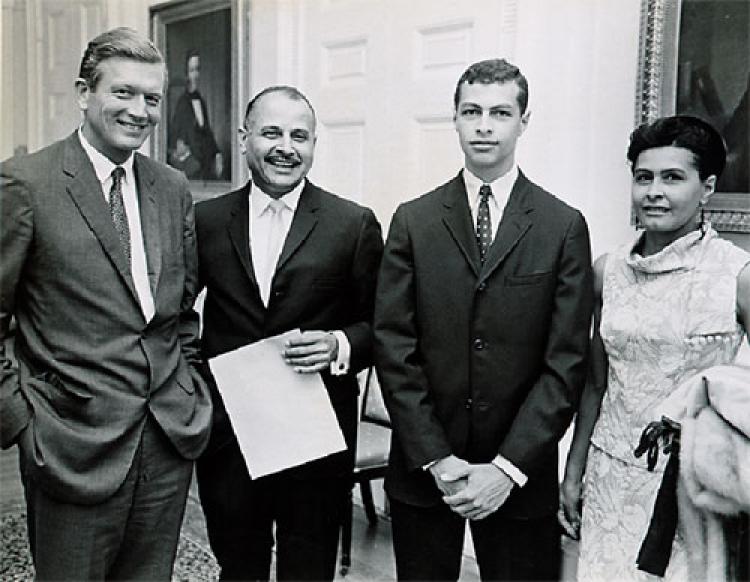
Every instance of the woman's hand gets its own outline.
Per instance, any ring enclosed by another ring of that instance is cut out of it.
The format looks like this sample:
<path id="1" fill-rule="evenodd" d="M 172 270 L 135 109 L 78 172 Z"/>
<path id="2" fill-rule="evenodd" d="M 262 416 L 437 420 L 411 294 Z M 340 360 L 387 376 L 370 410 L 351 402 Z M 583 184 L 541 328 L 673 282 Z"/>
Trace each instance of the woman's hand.
<path id="1" fill-rule="evenodd" d="M 581 509 L 582 505 L 582 484 L 581 480 L 574 480 L 564 479 L 560 488 L 560 508 L 558 512 L 558 520 L 563 529 L 565 534 L 575 540 L 580 538 Z"/>

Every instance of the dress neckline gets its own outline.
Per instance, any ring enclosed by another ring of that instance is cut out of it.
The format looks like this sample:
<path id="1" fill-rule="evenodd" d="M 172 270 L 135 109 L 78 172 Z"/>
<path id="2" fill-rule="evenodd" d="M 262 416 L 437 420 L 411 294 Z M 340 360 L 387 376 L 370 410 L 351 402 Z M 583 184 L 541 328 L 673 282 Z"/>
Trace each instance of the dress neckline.
<path id="1" fill-rule="evenodd" d="M 700 229 L 692 231 L 669 244 L 657 253 L 644 257 L 635 250 L 641 245 L 645 232 L 640 234 L 636 240 L 629 248 L 629 252 L 625 258 L 626 264 L 634 270 L 646 273 L 656 274 L 682 270 L 690 270 L 694 268 L 700 255 L 699 250 L 705 246 L 709 241 L 717 236 L 715 231 L 708 225 L 704 232 Z"/>

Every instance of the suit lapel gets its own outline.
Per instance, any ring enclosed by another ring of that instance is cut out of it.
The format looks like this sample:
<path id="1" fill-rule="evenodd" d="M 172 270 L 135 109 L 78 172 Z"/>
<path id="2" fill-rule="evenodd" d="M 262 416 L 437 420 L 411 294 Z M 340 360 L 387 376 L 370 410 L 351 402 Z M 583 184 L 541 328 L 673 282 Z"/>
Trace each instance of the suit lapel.
<path id="1" fill-rule="evenodd" d="M 478 278 L 480 269 L 480 262 L 479 253 L 471 217 L 465 185 L 459 172 L 459 175 L 446 185 L 443 195 L 443 203 L 445 210 L 443 221 L 467 262 L 474 273 Z"/>
<path id="2" fill-rule="evenodd" d="M 250 248 L 249 217 L 249 203 L 250 181 L 247 185 L 236 193 L 236 200 L 230 211 L 228 230 L 230 239 L 241 264 L 246 274 L 256 289 L 258 289 L 258 284 L 252 263 Z"/>
<path id="3" fill-rule="evenodd" d="M 528 231 L 532 224 L 533 200 L 532 193 L 528 179 L 519 170 L 519 175 L 513 187 L 494 240 L 488 252 L 486 260 L 481 272 L 481 280 L 488 278 L 506 258 Z"/>
<path id="4" fill-rule="evenodd" d="M 156 197 L 155 176 L 148 166 L 140 160 L 140 154 L 135 154 L 134 170 L 136 177 L 142 232 L 148 268 L 149 281 L 152 297 L 156 298 L 156 291 L 161 269 L 161 234 L 159 224 L 159 208 Z"/>
<path id="5" fill-rule="evenodd" d="M 277 272 L 281 269 L 308 237 L 317 224 L 318 220 L 316 213 L 321 204 L 319 190 L 308 181 L 305 186 L 301 194 L 298 206 L 295 212 L 293 220 L 276 267 Z"/>
<path id="6" fill-rule="evenodd" d="M 126 285 L 137 302 L 138 298 L 126 257 L 123 251 L 102 191 L 101 185 L 97 178 L 92 165 L 78 139 L 77 134 L 74 134 L 66 140 L 63 163 L 63 171 L 66 176 L 65 187 L 86 222 L 99 241 L 105 253 L 114 265 Z"/>

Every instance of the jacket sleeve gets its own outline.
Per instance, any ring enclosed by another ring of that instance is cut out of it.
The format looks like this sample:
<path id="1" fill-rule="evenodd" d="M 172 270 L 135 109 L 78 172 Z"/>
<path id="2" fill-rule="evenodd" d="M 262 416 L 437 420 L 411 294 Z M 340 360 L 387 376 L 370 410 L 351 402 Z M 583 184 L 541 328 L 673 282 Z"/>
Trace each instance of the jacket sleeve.
<path id="1" fill-rule="evenodd" d="M 12 322 L 16 307 L 17 291 L 25 263 L 33 238 L 33 210 L 27 186 L 4 170 L 0 179 L 0 378 L 0 445 L 6 449 L 16 442 L 18 436 L 27 425 L 32 415 L 31 408 L 22 392 L 19 381 L 18 371 L 7 350 L 12 336 Z"/>
<path id="2" fill-rule="evenodd" d="M 203 384 L 202 376 L 196 371 L 200 361 L 199 335 L 200 319 L 194 308 L 195 301 L 199 292 L 199 281 L 197 243 L 195 228 L 194 209 L 191 196 L 186 179 L 181 179 L 182 193 L 182 226 L 185 280 L 179 316 L 179 336 L 183 355 L 190 366 L 192 376 L 195 382 Z"/>
<path id="3" fill-rule="evenodd" d="M 395 433 L 410 468 L 415 470 L 430 462 L 451 455 L 451 450 L 445 430 L 435 414 L 426 376 L 420 360 L 416 315 L 414 259 L 410 241 L 407 213 L 402 205 L 395 213 L 390 228 L 379 275 L 376 299 L 374 326 L 376 363 L 379 379 Z"/>
<path id="4" fill-rule="evenodd" d="M 383 250 L 383 241 L 380 225 L 371 209 L 365 209 L 361 218 L 354 256 L 351 266 L 351 271 L 353 311 L 353 323 L 346 326 L 342 329 L 351 345 L 350 372 L 355 373 L 370 365 L 372 361 L 372 323 L 377 273 Z"/>
<path id="5" fill-rule="evenodd" d="M 593 303 L 593 279 L 588 228 L 582 215 L 578 211 L 568 227 L 561 248 L 553 307 L 548 337 L 540 374 L 521 407 L 500 447 L 499 453 L 530 477 L 549 462 L 550 450 L 556 451 L 557 444 L 569 425 L 578 403 L 585 380 Z"/>

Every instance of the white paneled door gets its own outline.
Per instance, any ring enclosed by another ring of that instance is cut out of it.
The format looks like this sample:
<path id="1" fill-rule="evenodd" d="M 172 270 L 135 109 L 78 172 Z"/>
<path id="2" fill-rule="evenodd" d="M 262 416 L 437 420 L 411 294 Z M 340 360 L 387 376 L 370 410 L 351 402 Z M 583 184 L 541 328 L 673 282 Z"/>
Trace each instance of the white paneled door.
<path id="1" fill-rule="evenodd" d="M 28 43 L 29 83 L 29 122 L 31 149 L 37 149 L 69 134 L 80 121 L 80 113 L 75 99 L 74 84 L 83 51 L 90 39 L 105 29 L 105 0 L 27 0 L 28 24 L 25 37 Z"/>
<path id="2" fill-rule="evenodd" d="M 461 166 L 462 158 L 452 122 L 454 89 L 457 80 L 468 64 L 482 58 L 505 57 L 512 60 L 515 41 L 517 0 L 430 1 L 423 0 L 300 0 L 296 59 L 301 88 L 311 99 L 318 112 L 319 123 L 317 157 L 311 177 L 325 187 L 374 208 L 385 227 L 397 204 L 430 189 L 454 175 Z"/>

